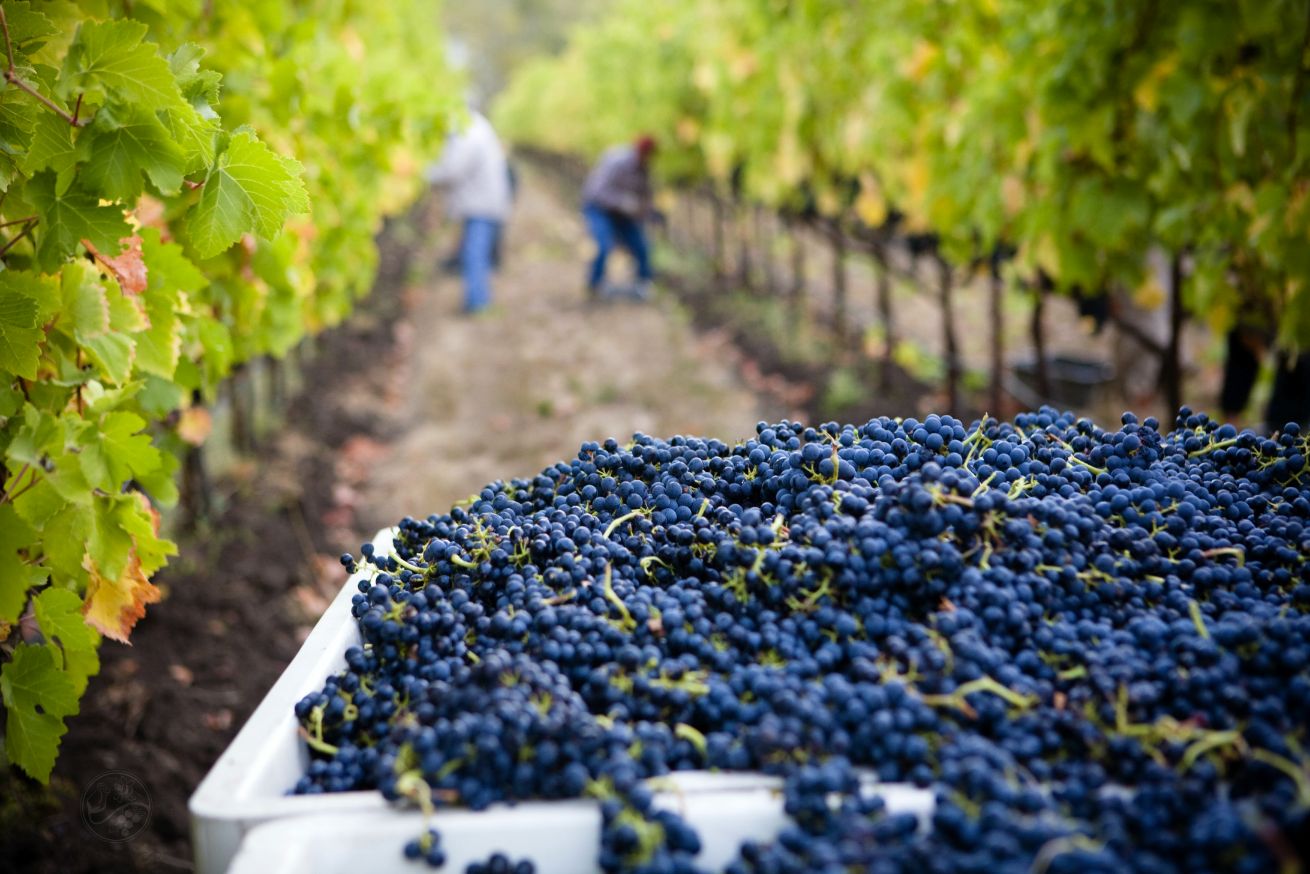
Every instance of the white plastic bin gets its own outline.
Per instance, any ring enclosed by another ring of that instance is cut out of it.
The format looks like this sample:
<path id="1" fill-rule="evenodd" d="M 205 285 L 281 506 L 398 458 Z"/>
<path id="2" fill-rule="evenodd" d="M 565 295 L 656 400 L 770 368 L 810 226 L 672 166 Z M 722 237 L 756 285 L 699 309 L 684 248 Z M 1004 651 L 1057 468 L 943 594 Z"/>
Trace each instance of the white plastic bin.
<path id="1" fill-rule="evenodd" d="M 428 869 L 420 862 L 410 862 L 403 857 L 403 844 L 423 832 L 424 819 L 416 810 L 347 817 L 339 814 L 268 823 L 251 830 L 232 863 L 231 874 L 403 874 Z M 455 810 L 439 811 L 429 823 L 440 832 L 447 857 L 445 871 L 460 874 L 470 862 L 485 860 L 492 852 L 503 852 L 513 860 L 531 858 L 539 874 L 597 874 L 601 822 L 596 804 L 583 801 L 525 802 L 513 807 L 495 808 L 479 813 Z M 735 857 L 742 840 L 770 841 L 787 823 L 780 795 L 775 789 L 750 789 L 657 795 L 657 804 L 676 810 L 697 828 L 704 846 L 696 861 L 710 870 L 719 870 Z M 916 813 L 926 820 L 932 809 L 932 793 L 903 786 L 884 786 L 879 789 L 891 809 Z"/>
<path id="2" fill-rule="evenodd" d="M 343 586 L 290 664 L 192 795 L 189 805 L 198 874 L 221 874 L 227 870 L 247 872 L 338 872 L 414 870 L 400 855 L 404 842 L 422 832 L 422 814 L 390 806 L 376 791 L 294 796 L 286 794 L 306 771 L 310 757 L 292 708 L 299 699 L 320 689 L 327 678 L 345 667 L 344 652 L 361 641 L 350 607 L 361 575 L 355 575 Z M 593 871 L 599 842 L 599 815 L 596 803 L 580 800 L 499 805 L 482 812 L 442 810 L 433 818 L 450 856 L 449 871 L 498 849 L 538 860 L 542 874 Z M 742 839 L 772 837 L 784 821 L 777 777 L 744 773 L 681 772 L 667 777 L 674 789 L 657 796 L 663 805 L 685 805 L 705 844 L 702 860 L 730 859 Z M 895 784 L 878 786 L 891 810 L 917 813 L 925 822 L 933 810 L 932 792 Z M 394 529 L 384 529 L 372 541 L 379 554 L 390 554 Z M 506 835 L 513 835 L 515 846 L 502 846 Z"/>

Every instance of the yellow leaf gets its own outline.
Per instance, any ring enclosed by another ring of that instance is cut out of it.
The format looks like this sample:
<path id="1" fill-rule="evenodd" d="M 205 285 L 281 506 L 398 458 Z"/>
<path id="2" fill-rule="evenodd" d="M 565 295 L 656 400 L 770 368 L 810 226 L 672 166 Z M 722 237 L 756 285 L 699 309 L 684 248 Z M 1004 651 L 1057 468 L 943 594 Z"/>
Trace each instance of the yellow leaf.
<path id="1" fill-rule="evenodd" d="M 1046 234 L 1041 237 L 1028 249 L 1027 256 L 1024 260 L 1044 270 L 1048 275 L 1056 277 L 1060 276 L 1060 261 L 1058 248 L 1052 235 Z"/>
<path id="2" fill-rule="evenodd" d="M 913 82 L 920 82 L 927 74 L 940 52 L 937 46 L 924 40 L 919 40 L 910 54 L 903 63 L 902 73 Z"/>
<path id="3" fill-rule="evenodd" d="M 134 548 L 126 568 L 118 579 L 105 579 L 88 554 L 82 562 L 90 578 L 83 610 L 86 622 L 108 637 L 123 643 L 129 643 L 129 636 L 135 624 L 145 614 L 145 605 L 159 602 L 162 594 L 146 577 L 141 568 L 140 560 Z"/>
<path id="4" fill-rule="evenodd" d="M 699 63 L 693 71 L 692 80 L 696 87 L 703 92 L 707 93 L 715 90 L 718 82 L 718 73 L 712 62 L 707 60 Z"/>
<path id="5" fill-rule="evenodd" d="M 1026 200 L 1026 193 L 1022 180 L 1010 173 L 1001 180 L 1001 194 L 1003 207 L 1007 217 L 1013 217 L 1020 212 Z"/>
<path id="6" fill-rule="evenodd" d="M 202 445 L 208 437 L 212 428 L 212 419 L 208 410 L 202 407 L 192 407 L 181 411 L 177 425 L 177 432 L 179 437 L 189 444 L 196 446 Z"/>
<path id="7" fill-rule="evenodd" d="M 1229 204 L 1237 207 L 1250 214 L 1254 214 L 1257 209 L 1254 196 L 1249 186 L 1244 183 L 1238 183 L 1229 187 L 1224 193 L 1224 198 Z"/>
<path id="8" fill-rule="evenodd" d="M 728 68 L 731 78 L 738 83 L 752 75 L 758 67 L 758 62 L 755 54 L 749 49 L 741 47 L 728 53 Z"/>
<path id="9" fill-rule="evenodd" d="M 1152 272 L 1133 292 L 1132 297 L 1135 305 L 1142 309 L 1151 310 L 1157 309 L 1163 306 L 1166 298 L 1165 290 Z"/>
<path id="10" fill-rule="evenodd" d="M 860 191 L 855 204 L 855 212 L 862 222 L 870 227 L 880 227 L 886 220 L 888 211 L 885 199 L 875 177 L 868 173 L 860 175 Z"/>
<path id="11" fill-rule="evenodd" d="M 699 122 L 693 116 L 684 116 L 678 119 L 675 129 L 677 140 L 683 144 L 690 145 L 696 142 L 701 130 Z"/>
<path id="12" fill-rule="evenodd" d="M 1156 63 L 1152 68 L 1138 83 L 1134 89 L 1134 99 L 1139 108 L 1152 113 L 1156 111 L 1159 101 L 1159 86 L 1173 71 L 1177 66 L 1177 54 L 1170 54 Z"/>

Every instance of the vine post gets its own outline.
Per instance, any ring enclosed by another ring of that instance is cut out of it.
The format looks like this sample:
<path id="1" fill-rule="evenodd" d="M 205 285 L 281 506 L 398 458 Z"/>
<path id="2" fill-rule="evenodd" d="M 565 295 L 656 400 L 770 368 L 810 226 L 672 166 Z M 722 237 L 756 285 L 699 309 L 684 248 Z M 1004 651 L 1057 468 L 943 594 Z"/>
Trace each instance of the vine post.
<path id="1" fill-rule="evenodd" d="M 892 298 L 892 280 L 891 269 L 885 239 L 876 239 L 870 243 L 870 251 L 876 266 L 875 275 L 875 303 L 883 335 L 882 349 L 878 380 L 880 389 L 884 391 L 890 390 L 896 340 L 896 334 Z"/>
<path id="2" fill-rule="evenodd" d="M 945 385 L 948 410 L 955 414 L 959 409 L 959 388 L 961 369 L 954 313 L 954 276 L 952 268 L 945 258 L 938 254 L 935 258 L 938 268 L 939 292 L 945 361 Z"/>
<path id="3" fill-rule="evenodd" d="M 1169 328 L 1167 344 L 1161 361 L 1159 383 L 1167 409 L 1171 413 L 1176 412 L 1183 404 L 1182 336 L 1185 317 L 1182 292 L 1183 284 L 1182 255 L 1175 251 L 1170 257 L 1169 266 L 1168 312 Z"/>
<path id="4" fill-rule="evenodd" d="M 845 235 L 839 220 L 834 219 L 829 222 L 830 235 L 832 283 L 833 293 L 832 328 L 838 347 L 844 349 L 849 339 L 848 317 L 847 250 Z"/>
<path id="5" fill-rule="evenodd" d="M 989 348 L 990 377 L 989 396 L 989 405 L 993 415 L 1003 416 L 1004 346 L 1004 281 L 998 259 L 994 257 L 990 259 L 989 282 L 989 319 L 990 325 Z"/>

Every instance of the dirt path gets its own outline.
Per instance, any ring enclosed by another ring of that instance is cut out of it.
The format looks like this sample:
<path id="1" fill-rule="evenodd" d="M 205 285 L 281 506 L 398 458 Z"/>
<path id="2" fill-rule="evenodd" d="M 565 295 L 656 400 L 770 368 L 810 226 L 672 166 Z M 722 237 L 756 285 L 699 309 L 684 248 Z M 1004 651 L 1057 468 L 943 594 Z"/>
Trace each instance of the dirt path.
<path id="1" fill-rule="evenodd" d="M 472 318 L 458 314 L 462 290 L 457 276 L 440 276 L 430 284 L 398 339 L 412 350 L 392 389 L 399 426 L 389 445 L 361 450 L 370 472 L 360 489 L 357 514 L 359 535 L 409 516 L 441 512 L 492 480 L 533 475 L 549 464 L 574 456 L 582 442 L 613 437 L 624 442 L 636 431 L 662 437 L 697 434 L 732 440 L 752 434 L 756 422 L 772 413 L 737 379 L 734 356 L 723 337 L 695 333 L 680 308 L 666 298 L 645 305 L 626 301 L 590 305 L 583 297 L 582 278 L 591 247 L 577 214 L 528 169 L 506 238 L 505 265 L 494 281 L 492 311 Z M 611 278 L 626 278 L 630 262 L 620 256 L 610 262 Z"/>

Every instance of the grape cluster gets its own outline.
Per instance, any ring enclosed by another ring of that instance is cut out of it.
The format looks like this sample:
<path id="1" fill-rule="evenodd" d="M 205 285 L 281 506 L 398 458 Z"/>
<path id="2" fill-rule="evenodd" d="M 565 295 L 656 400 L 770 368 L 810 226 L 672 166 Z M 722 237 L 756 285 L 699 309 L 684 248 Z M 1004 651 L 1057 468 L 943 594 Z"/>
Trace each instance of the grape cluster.
<path id="1" fill-rule="evenodd" d="M 1310 442 L 1294 424 L 1267 439 L 1183 409 L 1169 433 L 1128 413 L 1115 431 L 1051 410 L 967 425 L 946 415 L 842 425 L 758 424 L 754 438 L 735 444 L 682 437 L 583 444 L 578 456 L 529 478 L 493 483 L 447 514 L 401 521 L 388 556 L 364 545 L 362 562 L 343 555 L 347 570 L 369 569 L 352 606 L 364 644 L 347 652 L 347 669 L 295 708 L 315 756 L 296 793 L 372 788 L 426 807 L 590 795 L 602 805 L 601 869 L 666 874 L 698 871 L 699 836 L 681 817 L 653 806 L 649 779 L 683 769 L 754 770 L 783 776 L 790 826 L 771 843 L 743 845 L 731 874 L 850 871 L 1264 871 L 1306 860 L 1310 823 Z M 864 788 L 872 777 L 936 789 L 931 829 L 888 811 Z"/>

